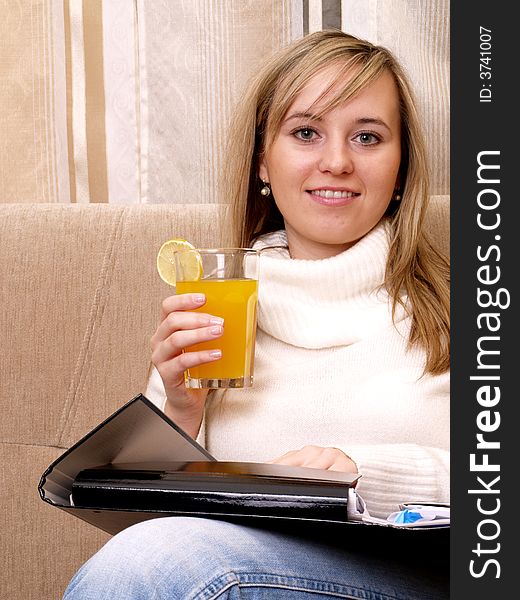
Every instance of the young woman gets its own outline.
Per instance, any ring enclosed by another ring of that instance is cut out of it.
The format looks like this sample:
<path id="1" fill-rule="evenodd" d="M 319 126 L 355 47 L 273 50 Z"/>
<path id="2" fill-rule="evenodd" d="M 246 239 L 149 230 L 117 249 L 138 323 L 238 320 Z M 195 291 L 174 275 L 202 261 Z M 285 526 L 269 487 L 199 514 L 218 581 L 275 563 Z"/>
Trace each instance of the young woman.
<path id="1" fill-rule="evenodd" d="M 386 516 L 405 500 L 442 501 L 449 500 L 449 264 L 430 244 L 422 227 L 429 195 L 425 153 L 411 90 L 403 72 L 389 51 L 334 30 L 309 35 L 276 54 L 255 77 L 239 107 L 229 138 L 223 197 L 232 199 L 234 212 L 234 245 L 284 249 L 262 253 L 254 388 L 213 392 L 185 389 L 183 370 L 218 358 L 218 352 L 182 353 L 182 349 L 198 341 L 215 340 L 215 351 L 225 326 L 219 316 L 192 311 L 205 303 L 204 299 L 191 294 L 168 297 L 163 303 L 161 322 L 152 339 L 152 360 L 156 368 L 147 394 L 160 403 L 171 418 L 221 460 L 250 460 L 363 473 L 357 489 L 373 515 Z M 115 536 L 73 579 L 64 598 L 250 599 L 439 598 L 448 595 L 445 570 L 411 564 L 388 553 L 364 550 L 358 534 L 331 542 L 318 533 L 314 535 L 194 518 L 165 518 L 139 524 Z"/>

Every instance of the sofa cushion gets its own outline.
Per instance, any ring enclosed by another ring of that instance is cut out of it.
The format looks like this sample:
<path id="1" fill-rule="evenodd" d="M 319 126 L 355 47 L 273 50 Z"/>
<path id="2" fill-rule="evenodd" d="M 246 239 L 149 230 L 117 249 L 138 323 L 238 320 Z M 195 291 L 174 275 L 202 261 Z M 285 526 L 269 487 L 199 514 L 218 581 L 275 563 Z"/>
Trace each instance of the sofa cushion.
<path id="1" fill-rule="evenodd" d="M 1 323 L 7 354 L 3 351 L 1 404 L 4 417 L 0 425 L 0 439 L 5 441 L 67 447 L 133 395 L 144 390 L 149 360 L 149 339 L 157 324 L 161 299 L 174 291 L 160 280 L 156 272 L 155 259 L 160 243 L 171 237 L 184 237 L 199 245 L 213 245 L 217 242 L 221 209 L 215 205 L 163 205 L 130 207 L 103 205 L 0 205 L 0 233 L 2 237 L 2 253 L 0 266 L 3 294 Z"/>
<path id="2" fill-rule="evenodd" d="M 0 266 L 1 294 L 0 329 L 2 333 L 0 404 L 0 503 L 2 507 L 0 555 L 8 558 L 0 582 L 5 597 L 27 600 L 60 598 L 71 575 L 109 536 L 40 500 L 37 489 L 41 474 L 56 457 L 133 396 L 145 390 L 150 356 L 149 341 L 158 321 L 161 300 L 173 291 L 156 274 L 155 257 L 162 241 L 180 235 L 201 246 L 217 244 L 222 211 L 217 205 L 175 205 L 126 207 L 110 205 L 0 205 Z"/>
<path id="3" fill-rule="evenodd" d="M 425 221 L 425 226 L 431 240 L 436 249 L 446 256 L 450 255 L 450 197 L 447 195 L 435 195 L 430 198 L 430 202 Z"/>

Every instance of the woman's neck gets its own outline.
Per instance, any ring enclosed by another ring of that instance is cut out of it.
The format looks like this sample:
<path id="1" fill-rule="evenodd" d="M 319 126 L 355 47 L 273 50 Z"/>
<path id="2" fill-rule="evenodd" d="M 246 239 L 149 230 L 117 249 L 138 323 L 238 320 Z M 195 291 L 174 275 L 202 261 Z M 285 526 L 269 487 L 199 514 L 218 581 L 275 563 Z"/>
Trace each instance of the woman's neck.
<path id="1" fill-rule="evenodd" d="M 317 260 L 330 258 L 339 254 L 352 247 L 361 240 L 360 239 L 348 242 L 336 243 L 321 242 L 304 238 L 298 234 L 287 224 L 286 229 L 287 240 L 290 257 L 294 259 Z"/>

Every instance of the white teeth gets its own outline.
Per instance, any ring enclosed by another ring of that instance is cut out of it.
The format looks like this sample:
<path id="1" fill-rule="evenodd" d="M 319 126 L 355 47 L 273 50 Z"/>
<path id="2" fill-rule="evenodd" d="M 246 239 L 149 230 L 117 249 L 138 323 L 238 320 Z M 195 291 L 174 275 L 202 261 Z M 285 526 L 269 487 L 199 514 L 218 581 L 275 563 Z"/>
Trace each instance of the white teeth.
<path id="1" fill-rule="evenodd" d="M 312 194 L 325 198 L 347 198 L 351 197 L 355 195 L 355 193 L 348 191 L 344 191 L 322 190 L 312 190 Z"/>

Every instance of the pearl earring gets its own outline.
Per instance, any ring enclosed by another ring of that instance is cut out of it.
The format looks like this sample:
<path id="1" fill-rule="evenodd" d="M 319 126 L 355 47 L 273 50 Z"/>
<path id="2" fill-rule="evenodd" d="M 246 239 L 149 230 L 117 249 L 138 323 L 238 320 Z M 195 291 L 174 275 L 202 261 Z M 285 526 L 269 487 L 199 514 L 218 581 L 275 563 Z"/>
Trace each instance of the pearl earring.
<path id="1" fill-rule="evenodd" d="M 402 198 L 400 194 L 398 189 L 395 189 L 394 192 L 392 199 L 393 200 L 399 202 Z"/>
<path id="2" fill-rule="evenodd" d="M 269 183 L 267 182 L 262 181 L 263 185 L 264 184 L 260 191 L 261 195 L 265 196 L 263 197 L 267 197 L 271 194 L 271 190 L 269 186 Z"/>

